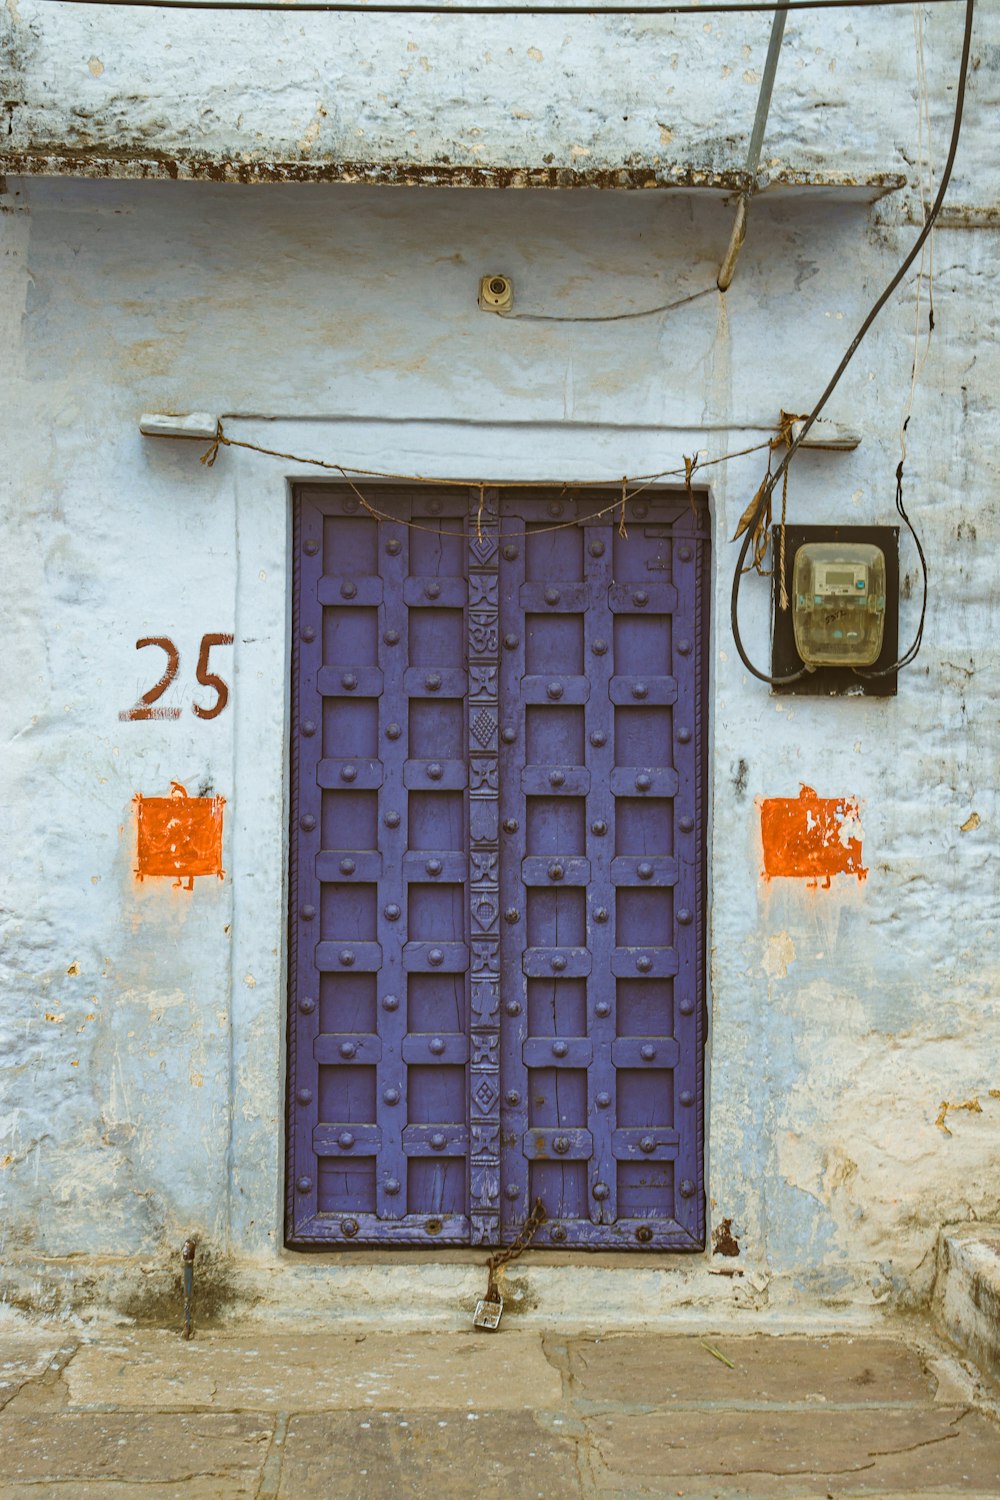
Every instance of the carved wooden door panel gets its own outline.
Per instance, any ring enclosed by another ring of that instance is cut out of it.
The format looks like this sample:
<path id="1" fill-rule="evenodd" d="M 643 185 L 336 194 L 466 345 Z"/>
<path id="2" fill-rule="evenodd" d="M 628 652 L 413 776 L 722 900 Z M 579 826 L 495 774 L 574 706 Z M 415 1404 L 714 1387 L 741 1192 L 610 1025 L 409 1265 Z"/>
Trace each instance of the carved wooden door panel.
<path id="1" fill-rule="evenodd" d="M 467 620 L 469 601 L 468 499 L 464 493 L 379 493 L 382 522 L 367 514 L 352 491 L 306 491 L 297 499 L 293 620 L 292 825 L 288 1219 L 293 1241 L 463 1244 L 469 1241 L 469 801 Z"/>
<path id="2" fill-rule="evenodd" d="M 534 1198 L 541 1197 L 550 1216 L 536 1243 L 617 1248 L 692 1248 L 702 1244 L 703 840 L 701 645 L 701 512 L 674 498 L 635 500 L 623 533 L 617 514 L 592 514 L 608 500 L 512 496 L 504 508 L 504 529 L 524 534 L 503 544 L 501 571 L 501 901 L 505 918 L 502 944 L 503 1232 L 510 1239 Z"/>
<path id="3" fill-rule="evenodd" d="M 303 489 L 296 498 L 294 548 L 289 1007 L 288 1243 L 498 1244 L 513 1239 L 537 1195 L 551 1216 L 536 1244 L 690 1249 L 702 1242 L 703 856 L 703 515 L 685 500 L 648 498 L 633 502 L 625 537 L 615 516 L 596 514 L 609 498 L 440 488 L 374 491 L 371 515 L 351 488 Z"/>

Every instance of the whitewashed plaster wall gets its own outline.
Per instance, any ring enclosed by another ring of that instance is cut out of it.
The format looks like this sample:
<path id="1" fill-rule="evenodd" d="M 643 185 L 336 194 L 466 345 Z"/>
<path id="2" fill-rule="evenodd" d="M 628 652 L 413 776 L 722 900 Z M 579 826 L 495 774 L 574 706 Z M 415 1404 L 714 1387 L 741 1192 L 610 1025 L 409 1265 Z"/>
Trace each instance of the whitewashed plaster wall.
<path id="1" fill-rule="evenodd" d="M 0 11 L 0 76 L 9 129 L 0 143 L 0 172 L 52 170 L 76 174 L 193 176 L 250 181 L 338 177 L 366 181 L 670 183 L 729 175 L 742 170 L 771 24 L 769 15 L 643 16 L 436 16 L 206 12 L 94 7 L 42 0 L 9 0 Z M 917 56 L 911 6 L 789 14 L 761 168 L 776 177 L 861 180 L 884 172 L 909 178 L 919 158 L 915 124 Z M 998 209 L 993 123 L 1000 98 L 1000 9 L 993 0 L 978 0 L 966 144 L 956 172 L 951 213 Z M 934 159 L 944 158 L 960 52 L 964 5 L 922 6 Z"/>
<path id="2" fill-rule="evenodd" d="M 290 1257 L 281 1250 L 283 969 L 289 484 L 310 469 L 229 449 L 208 469 L 195 446 L 140 438 L 141 410 L 229 412 L 228 433 L 299 454 L 427 475 L 613 480 L 762 442 L 784 409 L 807 409 L 914 233 L 855 205 L 760 200 L 734 286 L 667 315 L 603 324 L 503 321 L 476 310 L 478 276 L 500 267 L 514 277 L 520 309 L 567 316 L 643 309 L 713 285 L 732 209 L 707 195 L 90 182 L 12 177 L 3 201 L 0 315 L 5 364 L 3 593 L 5 871 L 0 1104 L 0 1248 L 6 1297 L 37 1306 L 106 1301 L 142 1313 L 185 1233 L 198 1231 L 227 1305 L 372 1316 L 417 1291 L 409 1316 L 443 1318 L 480 1289 L 481 1272 L 452 1255 Z M 931 561 L 931 591 L 925 648 L 891 700 L 774 699 L 738 665 L 727 623 L 733 528 L 762 474 L 761 454 L 704 470 L 714 516 L 715 604 L 712 623 L 711 1016 L 708 1182 L 713 1223 L 732 1219 L 745 1278 L 711 1277 L 712 1258 L 534 1265 L 517 1282 L 530 1317 L 569 1307 L 577 1319 L 658 1318 L 692 1305 L 753 1310 L 913 1301 L 927 1293 L 938 1225 L 1000 1208 L 994 1167 L 1000 1142 L 996 886 L 998 654 L 997 313 L 987 294 L 998 248 L 992 229 L 942 231 L 935 246 L 936 332 L 915 398 L 907 465 L 908 499 Z M 854 455 L 801 454 L 792 473 L 793 520 L 889 522 L 913 347 L 913 286 L 891 306 L 851 367 L 831 412 L 861 427 L 865 440 Z M 861 799 L 867 881 L 837 877 L 828 891 L 762 879 L 757 796 L 796 796 L 800 783 Z M 198 879 L 193 893 L 134 879 L 133 795 L 166 795 L 172 781 L 226 796 L 225 881 Z M 173 723 L 118 721 L 151 679 L 137 637 L 172 635 L 182 650 Z M 217 657 L 232 685 L 231 707 L 207 724 L 191 715 L 197 645 L 205 631 L 236 633 Z M 768 587 L 747 581 L 744 632 L 759 662 L 766 658 Z M 949 1114 L 950 1135 L 934 1124 L 941 1102 L 976 1098 L 981 1110 Z M 916 586 L 901 608 L 904 642 L 916 626 Z M 903 540 L 903 569 L 915 586 L 913 546 Z"/>

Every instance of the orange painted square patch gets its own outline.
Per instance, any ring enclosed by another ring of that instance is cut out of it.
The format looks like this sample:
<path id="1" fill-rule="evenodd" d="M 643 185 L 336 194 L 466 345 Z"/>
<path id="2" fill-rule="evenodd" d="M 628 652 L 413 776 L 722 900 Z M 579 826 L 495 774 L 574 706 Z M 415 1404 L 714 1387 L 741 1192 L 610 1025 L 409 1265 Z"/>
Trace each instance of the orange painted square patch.
<path id="1" fill-rule="evenodd" d="M 136 812 L 137 839 L 136 875 L 140 881 L 148 877 L 171 877 L 179 885 L 185 881 L 191 890 L 195 876 L 216 876 L 223 879 L 222 845 L 224 797 L 189 797 L 184 787 L 174 781 L 170 797 L 145 797 L 138 793 L 133 800 Z"/>
<path id="2" fill-rule="evenodd" d="M 862 882 L 868 873 L 862 862 L 862 831 L 858 799 L 849 797 L 820 798 L 814 789 L 803 784 L 798 798 L 768 798 L 760 801 L 764 878 L 782 877 L 803 878 L 829 888 L 832 876 L 838 874 L 854 875 Z"/>

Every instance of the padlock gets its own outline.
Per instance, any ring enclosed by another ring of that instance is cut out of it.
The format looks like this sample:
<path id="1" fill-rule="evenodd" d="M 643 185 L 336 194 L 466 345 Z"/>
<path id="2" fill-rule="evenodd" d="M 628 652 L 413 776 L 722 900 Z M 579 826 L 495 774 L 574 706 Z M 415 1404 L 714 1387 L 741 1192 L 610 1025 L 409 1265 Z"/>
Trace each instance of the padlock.
<path id="1" fill-rule="evenodd" d="M 489 1331 L 496 1331 L 499 1327 L 504 1305 L 502 1297 L 497 1296 L 492 1298 L 481 1299 L 477 1302 L 473 1321 L 475 1327 Z"/>

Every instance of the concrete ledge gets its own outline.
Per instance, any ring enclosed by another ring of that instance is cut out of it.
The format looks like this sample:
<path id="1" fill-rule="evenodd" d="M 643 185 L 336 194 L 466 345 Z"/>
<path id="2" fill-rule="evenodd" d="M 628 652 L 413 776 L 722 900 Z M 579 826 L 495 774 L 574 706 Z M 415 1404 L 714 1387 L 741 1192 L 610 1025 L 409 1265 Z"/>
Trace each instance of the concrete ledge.
<path id="1" fill-rule="evenodd" d="M 987 1376 L 1000 1384 L 1000 1224 L 973 1223 L 947 1227 L 941 1233 L 938 1249 L 938 1271 L 934 1293 L 934 1314 L 940 1328 L 956 1345 L 970 1356 Z"/>
<path id="2" fill-rule="evenodd" d="M 322 182 L 371 185 L 440 187 L 707 191 L 724 197 L 743 191 L 749 180 L 740 167 L 725 169 L 682 163 L 611 164 L 584 168 L 567 163 L 548 165 L 525 163 L 462 163 L 412 160 L 356 161 L 337 157 L 284 159 L 243 154 L 239 156 L 199 156 L 191 153 L 137 152 L 112 147 L 81 151 L 49 143 L 17 147 L 6 141 L 0 151 L 0 173 L 10 176 L 68 176 L 86 179 L 177 180 L 255 184 Z M 763 175 L 757 182 L 756 195 L 814 202 L 818 199 L 868 206 L 906 186 L 906 177 L 894 172 L 848 174 L 790 169 Z"/>
<path id="3" fill-rule="evenodd" d="M 890 1297 L 874 1298 L 869 1278 L 827 1273 L 778 1273 L 750 1262 L 722 1267 L 705 1257 L 656 1256 L 640 1265 L 624 1256 L 551 1258 L 531 1253 L 503 1270 L 504 1329 L 579 1332 L 642 1329 L 733 1328 L 784 1331 L 873 1327 L 895 1310 Z M 200 1246 L 194 1273 L 194 1316 L 197 1326 L 281 1325 L 370 1330 L 379 1327 L 443 1331 L 469 1329 L 475 1303 L 486 1290 L 485 1253 L 453 1252 L 422 1259 L 419 1255 L 280 1255 L 272 1259 L 228 1257 L 211 1245 Z M 21 1259 L 0 1269 L 0 1300 L 23 1312 L 59 1320 L 107 1317 L 162 1327 L 180 1327 L 183 1300 L 179 1251 L 170 1261 L 85 1257 Z"/>

